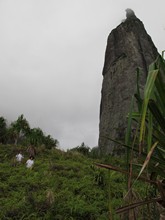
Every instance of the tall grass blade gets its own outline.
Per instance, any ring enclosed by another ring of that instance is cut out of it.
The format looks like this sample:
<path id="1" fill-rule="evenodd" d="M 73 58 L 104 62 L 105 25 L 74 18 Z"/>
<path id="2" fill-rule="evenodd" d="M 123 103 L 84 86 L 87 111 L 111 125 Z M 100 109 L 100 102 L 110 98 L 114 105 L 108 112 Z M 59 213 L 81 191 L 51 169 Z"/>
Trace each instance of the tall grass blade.
<path id="1" fill-rule="evenodd" d="M 165 119 L 158 107 L 154 100 L 149 100 L 149 107 L 154 117 L 164 133 L 165 133 Z"/>
<path id="2" fill-rule="evenodd" d="M 152 144 L 152 138 L 153 124 L 153 117 L 150 111 L 148 113 L 148 127 L 147 142 L 147 152 L 149 152 L 151 148 Z"/>
<path id="3" fill-rule="evenodd" d="M 140 127 L 140 131 L 139 140 L 140 144 L 141 144 L 144 137 L 145 126 L 145 122 L 147 111 L 148 103 L 151 96 L 154 88 L 154 84 L 156 77 L 158 73 L 158 70 L 154 70 L 150 72 L 149 73 L 146 84 L 144 91 L 144 99 L 142 107 L 142 113 Z"/>
<path id="4" fill-rule="evenodd" d="M 157 197 L 159 198 L 148 199 L 150 200 L 141 201 L 128 205 L 120 208 L 116 210 L 116 213 L 119 214 L 129 211 L 131 209 L 133 209 L 139 206 L 140 206 L 151 203 L 156 202 L 162 202 L 162 201 L 161 197 Z"/>
<path id="5" fill-rule="evenodd" d="M 95 165 L 101 168 L 103 168 L 111 170 L 116 171 L 123 174 L 129 175 L 129 172 L 125 170 L 121 169 L 118 167 L 110 165 L 105 164 L 95 163 Z M 139 180 L 141 180 L 148 183 L 156 185 L 154 184 L 157 184 L 156 181 L 151 180 L 141 176 L 140 175 Z M 134 179 L 137 179 L 137 174 L 134 174 L 132 175 Z"/>

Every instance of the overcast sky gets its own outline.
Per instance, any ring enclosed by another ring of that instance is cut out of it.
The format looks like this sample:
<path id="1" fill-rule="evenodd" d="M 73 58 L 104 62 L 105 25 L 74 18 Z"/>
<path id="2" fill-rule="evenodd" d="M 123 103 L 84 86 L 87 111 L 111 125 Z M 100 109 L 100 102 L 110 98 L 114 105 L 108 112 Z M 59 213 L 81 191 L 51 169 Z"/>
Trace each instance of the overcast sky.
<path id="1" fill-rule="evenodd" d="M 40 0 L 0 0 L 0 82 L 0 114 L 9 121 L 15 121 L 19 115 L 23 114 L 30 124 L 31 128 L 35 127 L 39 127 L 47 134 L 49 134 L 60 142 L 60 149 L 67 149 L 75 147 L 83 142 L 92 148 L 98 144 L 99 124 L 99 111 L 101 95 L 102 75 L 107 38 L 112 29 L 119 25 L 121 20 L 125 18 L 125 8 L 133 8 L 137 17 L 143 21 L 146 29 L 160 52 L 165 49 L 165 0 L 154 1 L 148 0 Z"/>

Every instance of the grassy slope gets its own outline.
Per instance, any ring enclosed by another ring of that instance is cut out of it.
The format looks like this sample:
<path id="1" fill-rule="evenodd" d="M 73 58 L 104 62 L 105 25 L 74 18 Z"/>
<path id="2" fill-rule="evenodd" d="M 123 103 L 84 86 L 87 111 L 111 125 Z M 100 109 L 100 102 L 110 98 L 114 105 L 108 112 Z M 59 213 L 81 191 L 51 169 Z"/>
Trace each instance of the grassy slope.
<path id="1" fill-rule="evenodd" d="M 91 159 L 82 155 L 77 152 L 66 152 L 66 153 L 56 149 L 48 150 L 42 147 L 37 150 L 37 155 L 35 159 L 35 164 L 33 170 L 29 170 L 25 167 L 25 163 L 28 158 L 26 151 L 26 148 L 20 146 L 19 149 L 22 149 L 25 159 L 21 165 L 17 164 L 14 159 L 19 147 L 14 146 L 6 146 L 0 145 L 0 219 L 17 219 L 15 220 L 24 219 L 46 219 L 50 220 L 55 219 L 67 219 L 65 220 L 74 219 L 97 219 L 95 220 L 109 219 L 109 211 L 111 206 L 117 208 L 121 203 L 124 189 L 123 178 L 118 174 L 99 169 L 93 165 L 94 160 Z M 118 187 L 115 186 L 117 181 Z"/>

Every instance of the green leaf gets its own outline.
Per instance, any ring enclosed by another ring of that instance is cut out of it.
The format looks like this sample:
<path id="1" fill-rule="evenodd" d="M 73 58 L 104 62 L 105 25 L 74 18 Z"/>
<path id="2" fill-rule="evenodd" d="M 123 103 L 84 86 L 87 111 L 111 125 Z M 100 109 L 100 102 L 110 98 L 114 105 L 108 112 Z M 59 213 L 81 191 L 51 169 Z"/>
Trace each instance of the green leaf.
<path id="1" fill-rule="evenodd" d="M 158 107 L 154 100 L 149 100 L 149 107 L 152 113 L 154 118 L 156 119 L 156 121 L 159 125 L 164 133 L 165 133 L 165 121 L 164 117 Z"/>
<path id="2" fill-rule="evenodd" d="M 153 124 L 153 117 L 150 111 L 149 110 L 148 117 L 148 128 L 147 143 L 147 152 L 149 152 L 151 148 L 152 144 L 152 138 Z"/>
<path id="3" fill-rule="evenodd" d="M 140 130 L 139 141 L 141 145 L 145 132 L 145 121 L 147 112 L 148 104 L 149 100 L 152 95 L 152 93 L 154 89 L 154 83 L 159 70 L 154 70 L 150 72 L 149 73 L 146 84 L 144 91 L 144 98 L 142 106 L 142 113 L 140 126 Z"/>

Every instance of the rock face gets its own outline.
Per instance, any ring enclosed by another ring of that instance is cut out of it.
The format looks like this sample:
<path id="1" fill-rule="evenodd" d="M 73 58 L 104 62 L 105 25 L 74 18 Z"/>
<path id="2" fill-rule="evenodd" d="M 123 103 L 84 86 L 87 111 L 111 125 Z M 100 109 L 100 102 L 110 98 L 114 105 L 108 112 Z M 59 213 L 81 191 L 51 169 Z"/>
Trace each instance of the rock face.
<path id="1" fill-rule="evenodd" d="M 146 80 L 149 65 L 155 60 L 158 55 L 157 50 L 153 43 L 151 37 L 147 33 L 142 22 L 136 17 L 134 13 L 131 9 L 126 9 L 127 14 L 126 15 L 127 19 L 114 29 L 112 31 L 108 37 L 103 70 L 103 79 L 100 109 L 99 139 L 99 147 L 102 153 L 106 154 L 111 153 L 116 145 L 106 137 L 111 137 L 112 139 L 123 140 L 124 138 L 126 126 L 126 117 L 129 111 L 132 94 L 133 96 L 136 91 L 136 86 L 137 68 L 141 68 L 140 69 L 142 73 L 140 77 L 140 83 L 142 91 Z"/>

